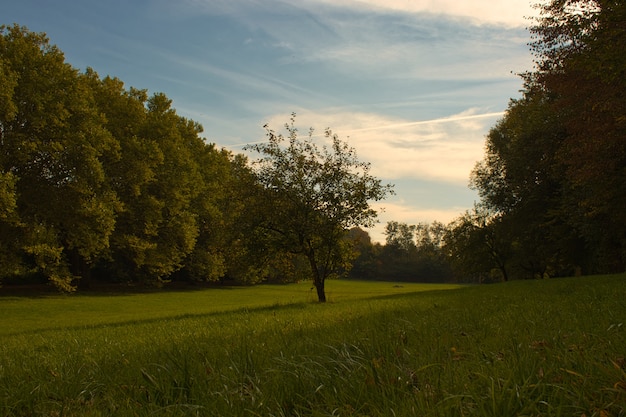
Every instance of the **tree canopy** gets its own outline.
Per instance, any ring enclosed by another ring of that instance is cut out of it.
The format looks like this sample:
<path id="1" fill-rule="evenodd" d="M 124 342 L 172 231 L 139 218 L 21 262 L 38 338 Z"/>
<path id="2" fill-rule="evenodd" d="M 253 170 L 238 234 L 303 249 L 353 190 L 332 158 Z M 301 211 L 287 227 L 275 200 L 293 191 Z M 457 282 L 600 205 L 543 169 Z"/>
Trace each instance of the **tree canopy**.
<path id="1" fill-rule="evenodd" d="M 479 282 L 626 270 L 626 56 L 626 4 L 615 0 L 549 0 L 537 6 L 541 13 L 530 28 L 530 45 L 537 67 L 521 75 L 525 86 L 520 98 L 512 99 L 504 116 L 487 134 L 484 157 L 472 171 L 470 185 L 479 192 L 480 203 L 446 226 L 437 222 L 412 225 L 391 221 L 386 226 L 387 245 L 373 244 L 362 227 L 371 226 L 378 215 L 370 203 L 386 198 L 394 189 L 372 175 L 369 164 L 358 160 L 355 150 L 328 129 L 321 135 L 299 135 L 293 114 L 283 135 L 266 126 L 266 140 L 245 148 L 258 158 L 234 154 L 202 139 L 203 126 L 178 114 L 167 95 L 125 86 L 121 80 L 109 76 L 102 78 L 92 69 L 81 72 L 65 62 L 64 54 L 44 36 L 17 25 L 0 27 L 0 278 L 4 282 L 47 282 L 68 292 L 95 280 L 157 284 L 175 280 L 196 282 L 225 281 L 249 284 L 269 279 L 288 280 L 311 278 L 320 301 L 326 301 L 325 283 L 328 278 L 347 273 L 354 263 L 360 278 L 447 280 L 453 277 Z"/>
<path id="2" fill-rule="evenodd" d="M 114 280 L 158 283 L 183 274 L 198 280 L 216 280 L 226 272 L 225 224 L 233 224 L 233 213 L 223 209 L 232 194 L 226 187 L 242 168 L 241 159 L 208 144 L 200 137 L 203 127 L 176 114 L 170 99 L 160 92 L 149 97 L 145 90 L 125 89 L 122 81 L 109 77 L 102 79 L 91 68 L 82 74 L 66 63 L 63 54 L 44 36 L 15 25 L 0 28 L 0 87 L 0 229 L 3 238 L 0 244 L 3 277 L 22 276 L 43 277 L 63 290 L 72 290 L 77 284 L 88 285 L 92 274 L 112 276 Z"/>
<path id="3" fill-rule="evenodd" d="M 621 1 L 587 0 L 553 0 L 538 6 L 541 14 L 530 29 L 532 38 L 530 45 L 535 57 L 536 70 L 522 75 L 525 85 L 522 98 L 512 100 L 504 117 L 487 135 L 485 158 L 474 168 L 471 184 L 480 192 L 482 206 L 496 213 L 497 224 L 490 221 L 483 228 L 505 228 L 512 248 L 508 261 L 512 268 L 536 277 L 582 273 L 623 271 L 626 267 L 626 198 L 623 192 L 626 181 L 626 110 L 624 99 L 626 95 L 626 61 L 622 52 L 626 46 L 626 6 Z"/>
<path id="4" fill-rule="evenodd" d="M 392 189 L 370 174 L 370 165 L 357 160 L 355 151 L 328 130 L 325 137 L 331 145 L 318 148 L 311 133 L 307 140 L 300 140 L 292 123 L 289 127 L 289 144 L 283 148 L 284 137 L 268 129 L 268 143 L 249 147 L 264 156 L 252 165 L 243 154 L 235 155 L 203 140 L 202 126 L 177 114 L 166 94 L 125 87 L 123 81 L 109 76 L 102 78 L 90 67 L 83 74 L 66 63 L 62 51 L 50 44 L 46 36 L 16 25 L 0 28 L 0 259 L 3 266 L 0 278 L 5 280 L 30 278 L 37 282 L 45 280 L 66 291 L 89 286 L 94 276 L 111 281 L 159 284 L 172 280 L 257 282 L 274 276 L 297 277 L 301 268 L 301 255 L 307 260 L 321 301 L 325 300 L 324 281 L 330 276 L 349 269 L 352 254 L 348 231 L 353 226 L 370 226 L 377 215 L 368 202 L 383 199 Z"/>
<path id="5" fill-rule="evenodd" d="M 347 230 L 353 227 L 373 225 L 377 213 L 370 205 L 370 201 L 380 201 L 392 192 L 392 188 L 370 174 L 370 164 L 357 160 L 356 151 L 327 129 L 324 136 L 331 144 L 318 146 L 312 129 L 306 138 L 299 138 L 293 113 L 290 123 L 286 124 L 287 138 L 267 127 L 267 142 L 246 147 L 260 154 L 254 165 L 258 183 L 262 185 L 260 205 L 265 216 L 260 224 L 283 250 L 304 256 L 309 264 L 312 278 L 320 302 L 326 301 L 324 286 L 326 279 L 344 269 L 348 268 L 353 257 L 350 242 L 346 237 Z"/>

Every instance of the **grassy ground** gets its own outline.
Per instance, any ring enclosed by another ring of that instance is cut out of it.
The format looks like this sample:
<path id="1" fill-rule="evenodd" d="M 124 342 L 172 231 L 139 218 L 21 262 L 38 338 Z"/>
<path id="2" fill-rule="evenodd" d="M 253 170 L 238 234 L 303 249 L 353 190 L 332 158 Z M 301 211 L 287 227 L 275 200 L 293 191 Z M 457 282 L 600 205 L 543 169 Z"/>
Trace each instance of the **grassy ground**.
<path id="1" fill-rule="evenodd" d="M 28 298 L 0 297 L 3 324 L 0 328 L 0 415 L 13 416 L 381 416 L 541 416 L 626 416 L 626 275 L 524 282 L 458 288 L 333 281 L 329 285 L 330 304 L 316 304 L 307 284 L 149 294 Z"/>
<path id="2" fill-rule="evenodd" d="M 318 299 L 309 282 L 288 285 L 262 285 L 251 287 L 216 287 L 205 289 L 192 287 L 183 290 L 165 291 L 160 290 L 143 292 L 134 290 L 124 292 L 117 288 L 109 292 L 103 291 L 70 295 L 38 293 L 30 296 L 0 295 L 0 317 L 11 318 L 4 321 L 0 329 L 0 337 L 11 334 L 41 332 L 46 330 L 129 324 L 185 317 L 202 316 L 218 313 L 309 303 Z M 424 284 L 406 283 L 398 284 L 383 282 L 334 280 L 327 282 L 327 296 L 330 303 L 398 294 L 456 288 L 460 286 L 449 284 Z"/>

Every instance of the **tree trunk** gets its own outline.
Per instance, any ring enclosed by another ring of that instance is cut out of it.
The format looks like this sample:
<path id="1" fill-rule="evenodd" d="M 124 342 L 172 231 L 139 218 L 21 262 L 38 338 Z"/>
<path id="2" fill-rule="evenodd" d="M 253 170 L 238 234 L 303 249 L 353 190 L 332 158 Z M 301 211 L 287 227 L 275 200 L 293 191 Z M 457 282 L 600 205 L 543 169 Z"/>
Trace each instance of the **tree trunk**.
<path id="1" fill-rule="evenodd" d="M 499 268 L 501 270 L 502 276 L 504 282 L 508 282 L 508 274 L 505 266 L 504 265 L 500 265 Z"/>
<path id="2" fill-rule="evenodd" d="M 326 302 L 326 298 L 324 284 L 325 284 L 324 280 L 318 278 L 314 283 L 314 284 L 316 288 L 318 297 L 318 301 L 321 303 Z"/>
<path id="3" fill-rule="evenodd" d="M 324 289 L 325 279 L 321 275 L 319 269 L 318 269 L 314 251 L 312 249 L 306 253 L 310 265 L 313 278 L 313 283 L 317 291 L 318 299 L 320 303 L 326 302 L 325 287 Z"/>
<path id="4" fill-rule="evenodd" d="M 80 289 L 89 289 L 91 285 L 91 266 L 75 249 L 68 252 L 68 256 L 70 272 L 78 280 L 77 284 Z"/>

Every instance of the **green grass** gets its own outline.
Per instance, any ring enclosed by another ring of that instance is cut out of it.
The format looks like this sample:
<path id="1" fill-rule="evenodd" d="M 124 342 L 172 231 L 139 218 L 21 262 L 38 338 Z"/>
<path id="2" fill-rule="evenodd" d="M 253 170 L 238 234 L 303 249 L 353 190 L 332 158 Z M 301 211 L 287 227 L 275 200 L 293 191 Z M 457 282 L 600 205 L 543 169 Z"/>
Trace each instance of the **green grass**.
<path id="1" fill-rule="evenodd" d="M 0 298 L 3 325 L 0 329 L 0 415 L 5 416 L 460 416 L 626 416 L 626 275 L 616 275 L 450 288 L 401 284 L 330 281 L 328 305 L 316 304 L 307 284 L 149 294 L 28 298 Z"/>
<path id="2" fill-rule="evenodd" d="M 252 287 L 217 287 L 209 289 L 191 289 L 178 291 L 122 292 L 118 289 L 111 293 L 102 292 L 66 295 L 58 294 L 44 294 L 28 297 L 0 295 L 0 317 L 10 317 L 0 328 L 0 337 L 18 333 L 29 333 L 55 329 L 91 327 L 105 325 L 132 323 L 229 312 L 245 309 L 252 309 L 282 306 L 314 302 L 318 297 L 307 281 L 299 284 L 283 285 L 260 285 Z M 407 283 L 397 284 L 384 282 L 332 280 L 327 283 L 327 296 L 330 302 L 338 302 L 397 294 L 456 288 L 460 286 L 449 284 L 423 284 Z"/>

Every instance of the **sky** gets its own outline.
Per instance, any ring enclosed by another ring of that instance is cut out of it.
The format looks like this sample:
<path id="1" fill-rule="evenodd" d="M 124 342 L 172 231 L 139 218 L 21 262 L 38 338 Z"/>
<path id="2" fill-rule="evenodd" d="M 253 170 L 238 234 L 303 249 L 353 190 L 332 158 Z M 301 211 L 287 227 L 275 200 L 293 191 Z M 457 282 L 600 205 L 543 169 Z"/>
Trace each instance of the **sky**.
<path id="1" fill-rule="evenodd" d="M 385 243 L 384 226 L 389 220 L 413 224 L 436 221 L 447 223 L 461 215 L 479 200 L 477 193 L 468 187 L 470 172 L 484 154 L 485 136 L 503 115 L 511 98 L 521 97 L 522 81 L 518 74 L 533 68 L 529 48 L 528 17 L 535 13 L 530 0 L 74 0 L 55 2 L 47 0 L 4 1 L 0 15 L 0 24 L 19 24 L 35 32 L 43 32 L 65 53 L 66 61 L 81 70 L 91 67 L 102 77 L 109 75 L 121 79 L 125 85 L 167 94 L 178 114 L 203 124 L 206 141 L 239 153 L 245 144 L 265 141 L 264 124 L 279 132 L 294 112 L 299 132 L 305 136 L 311 127 L 321 135 L 327 127 L 357 150 L 359 160 L 371 163 L 371 173 L 386 183 L 395 184 L 395 195 L 374 206 L 380 209 L 378 226 L 368 230 L 373 241 Z"/>

